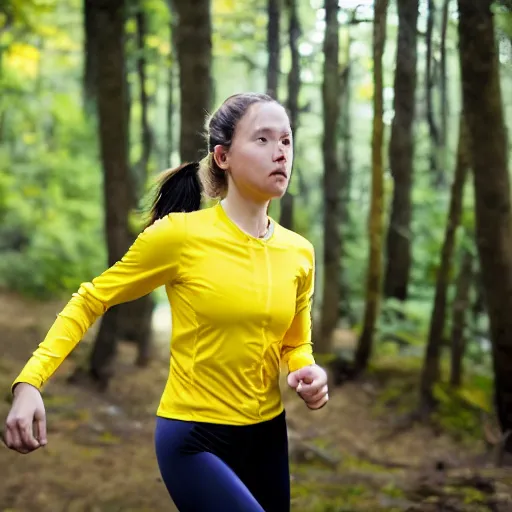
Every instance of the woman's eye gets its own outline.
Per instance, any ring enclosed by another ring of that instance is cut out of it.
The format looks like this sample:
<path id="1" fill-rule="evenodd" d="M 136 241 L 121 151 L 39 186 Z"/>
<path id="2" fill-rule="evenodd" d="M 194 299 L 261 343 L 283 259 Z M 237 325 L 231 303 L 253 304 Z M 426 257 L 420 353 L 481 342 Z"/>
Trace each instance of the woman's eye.
<path id="1" fill-rule="evenodd" d="M 258 141 L 263 143 L 267 142 L 267 139 L 264 137 L 260 137 L 259 136 Z"/>

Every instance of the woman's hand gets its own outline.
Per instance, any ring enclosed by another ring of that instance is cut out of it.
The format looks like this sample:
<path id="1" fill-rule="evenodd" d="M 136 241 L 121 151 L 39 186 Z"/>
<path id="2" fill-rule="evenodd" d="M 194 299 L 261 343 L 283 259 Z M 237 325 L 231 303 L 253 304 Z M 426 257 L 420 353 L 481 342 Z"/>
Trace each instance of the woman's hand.
<path id="1" fill-rule="evenodd" d="M 5 444 L 10 448 L 23 454 L 27 454 L 47 444 L 46 429 L 46 421 L 44 405 L 41 395 L 38 389 L 26 383 L 19 383 L 14 390 L 14 400 L 6 421 L 6 429 L 4 435 Z"/>
<path id="2" fill-rule="evenodd" d="M 315 364 L 307 366 L 288 374 L 288 385 L 293 388 L 304 401 L 308 408 L 316 410 L 324 406 L 329 399 L 328 395 L 327 374 L 322 368 Z"/>

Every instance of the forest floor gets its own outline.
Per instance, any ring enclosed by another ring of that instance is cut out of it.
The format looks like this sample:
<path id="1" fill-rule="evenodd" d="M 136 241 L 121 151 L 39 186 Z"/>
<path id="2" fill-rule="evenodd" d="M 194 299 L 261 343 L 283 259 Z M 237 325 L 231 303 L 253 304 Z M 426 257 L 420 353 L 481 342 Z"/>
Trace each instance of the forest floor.
<path id="1" fill-rule="evenodd" d="M 364 380 L 331 389 L 329 406 L 315 412 L 309 411 L 291 390 L 283 389 L 290 429 L 293 512 L 461 511 L 512 511 L 512 470 L 493 468 L 483 439 L 454 435 L 430 424 L 416 424 L 404 429 L 397 428 L 400 417 L 417 402 L 418 370 L 403 364 L 381 361 Z M 134 366 L 135 346 L 121 344 L 115 377 L 108 391 L 100 394 L 84 386 L 69 385 L 66 380 L 88 349 L 94 328 L 56 373 L 45 389 L 49 445 L 29 455 L 21 456 L 0 445 L 0 512 L 97 512 L 174 510 L 159 475 L 153 448 L 154 414 L 168 373 L 168 349 L 161 344 L 149 366 L 142 369 Z M 8 293 L 0 294 L 0 429 L 8 412 L 10 384 L 50 325 L 63 304 L 59 302 L 40 303 Z"/>

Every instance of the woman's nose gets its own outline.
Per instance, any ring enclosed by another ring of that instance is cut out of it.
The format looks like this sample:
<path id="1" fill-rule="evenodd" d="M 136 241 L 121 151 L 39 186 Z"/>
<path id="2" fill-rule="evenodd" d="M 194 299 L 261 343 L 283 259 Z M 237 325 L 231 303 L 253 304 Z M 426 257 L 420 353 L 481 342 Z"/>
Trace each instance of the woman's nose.
<path id="1" fill-rule="evenodd" d="M 283 143 L 278 143 L 273 156 L 273 161 L 277 162 L 281 162 L 282 160 L 286 160 L 286 147 Z"/>

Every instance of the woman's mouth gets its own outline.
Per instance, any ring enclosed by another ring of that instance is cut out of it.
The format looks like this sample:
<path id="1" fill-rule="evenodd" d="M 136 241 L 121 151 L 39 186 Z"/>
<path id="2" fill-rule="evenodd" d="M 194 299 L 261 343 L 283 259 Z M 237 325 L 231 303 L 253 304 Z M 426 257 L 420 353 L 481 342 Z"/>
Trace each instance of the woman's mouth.
<path id="1" fill-rule="evenodd" d="M 285 170 L 282 169 L 278 169 L 271 172 L 270 176 L 281 176 L 286 179 L 287 178 L 287 174 Z"/>

